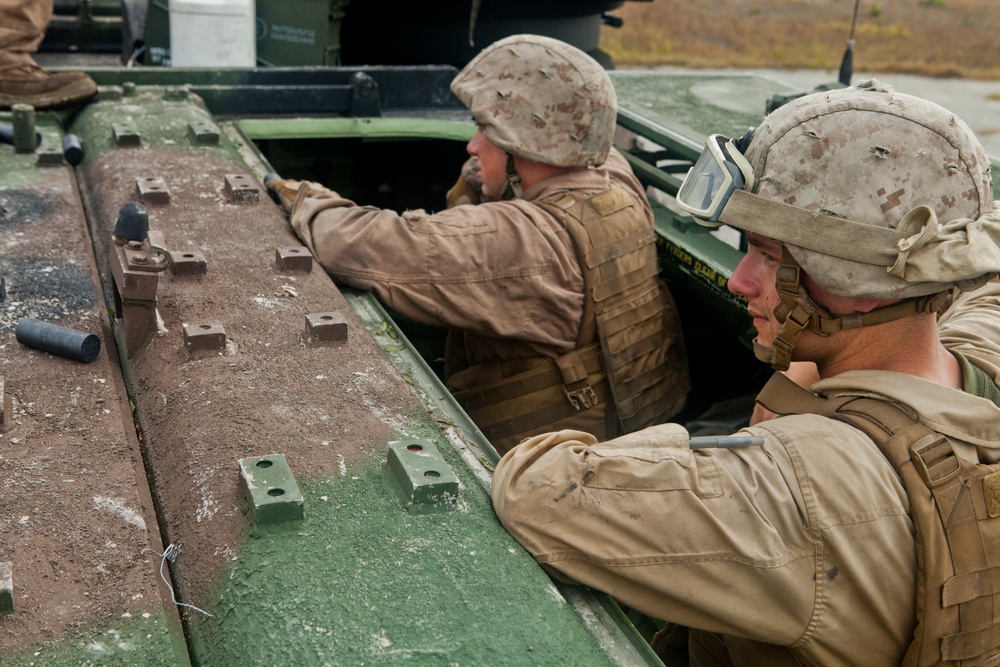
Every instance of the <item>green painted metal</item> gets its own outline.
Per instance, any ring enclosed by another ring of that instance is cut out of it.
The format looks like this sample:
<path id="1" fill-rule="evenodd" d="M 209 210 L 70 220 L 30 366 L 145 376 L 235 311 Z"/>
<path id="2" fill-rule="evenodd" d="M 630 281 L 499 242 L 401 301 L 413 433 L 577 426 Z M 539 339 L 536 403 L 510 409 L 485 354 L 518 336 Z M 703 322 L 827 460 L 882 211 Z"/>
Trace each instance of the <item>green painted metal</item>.
<path id="1" fill-rule="evenodd" d="M 302 519 L 304 515 L 304 502 L 300 490 L 284 456 L 280 454 L 244 458 L 238 461 L 241 478 L 241 487 L 246 495 L 257 524 L 278 523 Z"/>
<path id="2" fill-rule="evenodd" d="M 713 133 L 721 133 L 737 137 L 742 135 L 748 127 L 757 126 L 763 118 L 767 100 L 772 94 L 797 90 L 781 82 L 753 75 L 713 75 L 661 73 L 654 71 L 619 71 L 610 72 L 618 95 L 620 110 L 619 116 L 624 125 L 641 126 L 643 134 L 655 137 L 659 133 L 659 143 L 667 147 L 688 147 L 690 157 L 696 157 L 700 151 L 704 138 Z"/>
<path id="3" fill-rule="evenodd" d="M 272 140 L 286 139 L 331 138 L 360 138 L 368 140 L 433 139 L 468 141 L 474 135 L 475 127 L 467 122 L 421 118 L 296 118 L 292 119 L 245 119 L 236 121 L 236 125 L 247 138 L 254 140 L 266 138 Z"/>
<path id="4" fill-rule="evenodd" d="M 464 488 L 448 512 L 415 513 L 401 506 L 396 483 L 384 462 L 385 447 L 374 447 L 372 458 L 347 467 L 330 479 L 302 481 L 301 488 L 309 510 L 301 523 L 261 525 L 233 557 L 230 570 L 221 576 L 208 616 L 186 612 L 191 648 L 198 664 L 213 665 L 475 665 L 504 664 L 515 665 L 614 664 L 545 574 L 496 521 L 487 494 L 475 481 L 456 450 L 443 440 L 437 424 L 422 413 L 409 416 L 405 427 L 410 437 L 440 443 L 440 454 L 456 472 Z"/>
<path id="5" fill-rule="evenodd" d="M 162 613 L 146 613 L 135 617 L 127 615 L 116 618 L 109 617 L 106 624 L 99 628 L 69 633 L 57 641 L 40 643 L 16 654 L 0 653 L 0 662 L 6 667 L 182 667 L 190 664 L 177 657 L 185 654 L 183 647 L 174 646 L 172 639 L 176 633 Z"/>
<path id="6" fill-rule="evenodd" d="M 391 441 L 388 446 L 387 464 L 405 502 L 405 507 L 411 511 L 420 511 L 448 505 L 453 506 L 459 502 L 459 485 L 457 477 L 430 440 L 418 440 Z"/>
<path id="7" fill-rule="evenodd" d="M 484 491 L 489 492 L 492 472 L 500 457 L 451 395 L 379 301 L 369 293 L 348 289 L 343 294 L 353 310 L 386 353 L 390 361 L 414 391 L 465 464 L 465 470 L 471 473 Z M 575 611 L 613 664 L 627 666 L 663 664 L 640 633 L 610 596 L 585 587 L 569 585 L 553 581 L 557 590 Z M 687 667 L 686 657 L 675 662 L 667 662 L 667 667 Z"/>
<path id="8" fill-rule="evenodd" d="M 306 469 L 296 481 L 281 455 L 238 459 L 250 508 L 257 517 L 206 591 L 181 591 L 201 601 L 207 615 L 185 606 L 182 611 L 191 660 L 198 665 L 543 665 L 660 665 L 643 636 L 609 596 L 553 582 L 499 524 L 490 504 L 491 472 L 499 458 L 389 314 L 371 295 L 342 289 L 344 298 L 423 408 L 398 418 L 385 442 L 366 443 L 365 455 L 342 466 L 337 475 L 321 477 Z M 726 290 L 726 281 L 742 255 L 738 240 L 700 227 L 670 204 L 684 171 L 700 150 L 700 137 L 716 130 L 735 134 L 760 121 L 765 98 L 784 89 L 781 84 L 742 77 L 661 76 L 616 71 L 621 124 L 653 145 L 637 147 L 627 155 L 640 179 L 652 188 L 658 246 L 664 273 L 680 303 L 694 363 L 735 347 L 749 326 L 744 304 Z M 78 111 L 72 128 L 84 137 L 88 160 L 137 140 L 130 150 L 159 149 L 245 164 L 259 179 L 273 167 L 253 143 L 348 138 L 372 143 L 405 140 L 467 141 L 475 130 L 467 115 L 446 104 L 372 118 L 338 116 L 336 111 L 311 117 L 241 116 L 238 101 L 250 99 L 245 114 L 254 114 L 267 86 L 254 72 L 199 73 L 196 83 L 180 85 L 177 73 L 104 72 L 100 99 Z M 3 654 L 3 665 L 178 664 L 165 619 L 109 619 L 106 626 L 13 656 Z M 53 151 L 62 132 L 57 115 L 38 114 L 44 149 L 33 155 L 2 155 L 5 183 L 37 176 L 39 164 L 66 164 Z M 315 72 L 325 82 L 311 91 L 335 89 L 350 97 L 345 81 Z M 273 505 L 267 490 L 297 490 L 294 503 Z M 293 87 L 310 88 L 307 78 L 277 83 L 291 104 Z M 715 330 L 708 355 L 695 346 L 706 340 L 698 326 Z M 717 400 L 726 388 L 713 385 L 697 389 Z M 185 582 L 183 557 L 169 566 Z M 226 94 L 203 97 L 215 87 L 217 81 Z M 284 464 L 259 469 L 263 460 Z M 725 361 L 735 377 L 745 374 Z M 417 442 L 423 447 L 419 455 L 409 449 Z"/>

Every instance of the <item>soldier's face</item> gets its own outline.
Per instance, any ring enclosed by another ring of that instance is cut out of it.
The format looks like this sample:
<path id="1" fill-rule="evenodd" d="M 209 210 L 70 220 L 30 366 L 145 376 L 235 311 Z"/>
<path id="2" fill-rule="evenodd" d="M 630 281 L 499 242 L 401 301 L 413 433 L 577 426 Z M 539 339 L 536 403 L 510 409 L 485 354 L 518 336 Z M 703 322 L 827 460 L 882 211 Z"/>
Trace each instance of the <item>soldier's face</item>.
<path id="1" fill-rule="evenodd" d="M 753 233 L 747 233 L 749 247 L 747 252 L 728 281 L 728 289 L 733 293 L 746 298 L 748 302 L 748 312 L 753 319 L 753 325 L 757 332 L 757 343 L 770 348 L 780 328 L 780 324 L 774 314 L 774 309 L 780 302 L 775 283 L 776 274 L 782 259 L 782 247 L 779 242 Z"/>
<path id="2" fill-rule="evenodd" d="M 501 149 L 495 146 L 487 140 L 480 129 L 476 133 L 467 145 L 467 151 L 470 155 L 478 157 L 482 182 L 482 194 L 491 199 L 499 199 L 506 185 L 506 172 L 507 154 Z"/>

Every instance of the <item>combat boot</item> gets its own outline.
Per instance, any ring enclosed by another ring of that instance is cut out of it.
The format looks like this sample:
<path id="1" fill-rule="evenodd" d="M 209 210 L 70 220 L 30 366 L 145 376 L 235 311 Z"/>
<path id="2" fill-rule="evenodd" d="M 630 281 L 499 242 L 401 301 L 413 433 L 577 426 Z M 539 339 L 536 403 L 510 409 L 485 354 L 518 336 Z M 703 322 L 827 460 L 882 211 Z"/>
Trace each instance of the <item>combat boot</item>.
<path id="1" fill-rule="evenodd" d="M 9 108 L 15 104 L 29 104 L 38 109 L 65 106 L 86 101 L 97 93 L 96 83 L 88 76 L 81 72 L 67 72 L 49 73 L 32 63 L 27 63 L 0 70 L 0 108 Z"/>

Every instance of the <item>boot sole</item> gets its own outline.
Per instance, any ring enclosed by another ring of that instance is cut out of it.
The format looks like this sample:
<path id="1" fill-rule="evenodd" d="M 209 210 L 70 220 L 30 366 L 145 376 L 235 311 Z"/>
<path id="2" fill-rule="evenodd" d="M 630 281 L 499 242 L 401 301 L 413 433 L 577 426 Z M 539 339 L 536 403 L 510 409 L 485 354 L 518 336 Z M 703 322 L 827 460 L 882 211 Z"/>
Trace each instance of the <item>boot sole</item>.
<path id="1" fill-rule="evenodd" d="M 0 92 L 0 107 L 8 108 L 15 104 L 26 104 L 31 105 L 37 109 L 46 109 L 80 103 L 89 99 L 97 93 L 97 87 L 91 80 L 81 79 L 81 80 L 58 89 L 32 95 L 13 95 Z"/>

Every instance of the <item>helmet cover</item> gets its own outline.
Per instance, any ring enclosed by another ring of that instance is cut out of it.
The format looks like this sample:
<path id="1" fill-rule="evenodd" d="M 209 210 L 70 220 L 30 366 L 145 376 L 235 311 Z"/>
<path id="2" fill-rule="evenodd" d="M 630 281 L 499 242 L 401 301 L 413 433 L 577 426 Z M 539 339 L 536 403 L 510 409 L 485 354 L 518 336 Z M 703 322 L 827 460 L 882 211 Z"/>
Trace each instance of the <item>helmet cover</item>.
<path id="1" fill-rule="evenodd" d="M 507 37 L 487 47 L 468 63 L 452 82 L 451 89 L 469 109 L 484 135 L 492 144 L 511 154 L 542 163 L 564 167 L 597 166 L 605 161 L 611 146 L 616 122 L 617 99 L 613 85 L 606 71 L 590 56 L 573 46 L 549 37 L 526 34 Z"/>
<path id="2" fill-rule="evenodd" d="M 956 285 L 967 288 L 976 287 L 1000 269 L 1000 211 L 994 208 L 989 158 L 969 127 L 952 113 L 929 101 L 897 92 L 874 79 L 846 89 L 809 94 L 773 111 L 756 131 L 745 153 L 757 179 L 753 192 L 761 198 L 860 223 L 895 229 L 906 216 L 925 226 L 912 231 L 924 246 L 905 270 L 858 262 L 786 243 L 786 248 L 812 278 L 832 294 L 854 298 L 906 298 L 942 291 Z M 905 264 L 909 244 L 900 244 L 899 250 Z"/>

